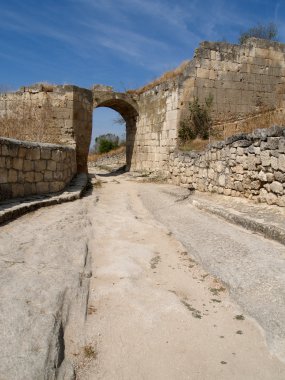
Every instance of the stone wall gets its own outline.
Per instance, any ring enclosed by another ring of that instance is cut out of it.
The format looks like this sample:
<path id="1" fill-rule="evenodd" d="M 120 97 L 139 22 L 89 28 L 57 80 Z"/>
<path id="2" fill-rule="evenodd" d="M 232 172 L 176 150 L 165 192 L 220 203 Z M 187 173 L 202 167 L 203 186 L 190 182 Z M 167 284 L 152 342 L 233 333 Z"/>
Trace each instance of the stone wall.
<path id="1" fill-rule="evenodd" d="M 213 97 L 213 117 L 217 121 L 237 120 L 246 116 L 278 108 L 284 107 L 285 95 L 285 45 L 281 43 L 251 38 L 243 45 L 236 45 L 225 43 L 203 42 L 196 51 L 195 55 L 183 74 L 183 86 L 182 111 L 187 108 L 189 100 L 195 96 L 202 102 L 210 93 Z"/>
<path id="2" fill-rule="evenodd" d="M 61 191 L 67 185 L 76 173 L 76 155 L 75 148 L 64 146 L 50 144 L 40 143 L 23 142 L 11 139 L 0 138 L 0 200 L 4 200 L 10 198 L 20 197 L 34 194 L 38 194 Z"/>
<path id="3" fill-rule="evenodd" d="M 230 196 L 239 196 L 270 204 L 274 204 L 285 207 L 285 127 L 274 127 L 267 129 L 260 129 L 251 134 L 242 134 L 230 137 L 223 142 L 219 142 L 209 146 L 206 151 L 199 153 L 189 153 L 175 152 L 170 155 L 170 181 L 177 185 L 181 185 L 196 189 L 199 191 L 214 192 Z"/>
<path id="4" fill-rule="evenodd" d="M 159 171 L 167 175 L 169 168 L 169 154 L 176 148 L 180 120 L 187 116 L 189 102 L 196 96 L 202 104 L 209 95 L 213 96 L 212 116 L 214 120 L 215 128 L 219 133 L 221 138 L 225 138 L 239 132 L 251 132 L 259 126 L 266 129 L 275 123 L 284 124 L 285 120 L 284 106 L 285 102 L 285 44 L 251 38 L 243 45 L 235 45 L 224 43 L 203 42 L 196 51 L 193 59 L 187 64 L 183 66 L 183 70 L 177 75 L 170 79 L 155 82 L 153 86 L 148 85 L 145 90 L 138 90 L 136 99 L 139 109 L 134 147 L 134 153 L 131 166 L 132 170 L 153 171 Z"/>
<path id="5" fill-rule="evenodd" d="M 38 84 L 33 86 L 23 87 L 18 91 L 14 93 L 0 94 L 0 137 L 7 137 L 16 138 L 20 140 L 53 143 L 71 146 L 76 148 L 78 167 L 78 172 L 87 171 L 87 155 L 91 138 L 93 102 L 92 92 L 89 90 L 70 85 L 58 85 L 58 86 Z M 9 128 L 5 128 L 5 123 L 1 123 L 1 118 L 5 118 L 8 120 Z"/>
<path id="6" fill-rule="evenodd" d="M 189 102 L 198 97 L 200 102 L 204 102 L 209 95 L 213 96 L 212 114 L 216 129 L 223 139 L 237 132 L 250 132 L 258 126 L 267 128 L 274 123 L 285 125 L 285 44 L 251 38 L 243 45 L 235 45 L 224 43 L 203 42 L 196 51 L 192 60 L 182 66 L 143 88 L 126 93 L 118 93 L 105 86 L 95 86 L 90 90 L 67 85 L 63 86 L 38 85 L 24 88 L 17 93 L 0 95 L 0 116 L 11 113 L 24 105 L 34 105 L 36 109 L 36 117 L 30 118 L 32 128 L 35 119 L 42 136 L 30 138 L 29 133 L 20 138 L 76 146 L 78 172 L 87 171 L 87 160 L 92 128 L 92 110 L 97 107 L 109 107 L 119 112 L 126 121 L 127 169 L 152 172 L 161 172 L 167 176 L 169 169 L 169 156 L 177 146 L 180 121 L 187 116 Z M 0 136 L 12 137 L 2 133 L 0 124 Z M 18 126 L 17 130 L 25 130 Z"/>
<path id="7" fill-rule="evenodd" d="M 168 171 L 169 153 L 176 147 L 177 141 L 177 128 L 179 116 L 179 86 L 177 81 L 170 81 L 162 84 L 140 95 L 138 100 L 139 108 L 139 115 L 137 121 L 136 131 L 131 169 L 134 170 L 159 171 L 163 172 Z"/>

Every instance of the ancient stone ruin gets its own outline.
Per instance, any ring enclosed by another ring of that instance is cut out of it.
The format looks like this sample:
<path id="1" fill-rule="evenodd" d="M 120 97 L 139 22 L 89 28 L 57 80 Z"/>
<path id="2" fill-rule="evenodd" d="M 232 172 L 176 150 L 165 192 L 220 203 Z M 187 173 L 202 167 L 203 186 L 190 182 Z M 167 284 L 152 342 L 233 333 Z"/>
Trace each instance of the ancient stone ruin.
<path id="1" fill-rule="evenodd" d="M 42 130 L 39 137 L 40 142 L 59 144 L 57 148 L 61 152 L 62 162 L 57 162 L 53 179 L 60 176 L 60 172 L 65 172 L 60 181 L 62 187 L 67 183 L 76 164 L 78 173 L 87 171 L 87 159 L 91 136 L 93 109 L 97 107 L 109 107 L 119 112 L 126 121 L 127 151 L 127 168 L 130 170 L 159 173 L 171 181 L 192 186 L 202 191 L 211 191 L 237 196 L 244 196 L 266 202 L 284 206 L 284 157 L 284 129 L 272 129 L 267 132 L 252 133 L 255 129 L 268 128 L 275 124 L 284 126 L 285 60 L 285 44 L 251 38 L 243 45 L 235 45 L 224 43 L 203 42 L 196 51 L 193 59 L 180 67 L 141 89 L 120 93 L 115 92 L 109 87 L 97 85 L 90 90 L 71 86 L 54 86 L 40 85 L 22 88 L 19 92 L 0 95 L 0 116 L 10 118 L 14 124 L 13 113 L 23 114 L 22 110 L 30 110 L 28 120 L 38 120 Z M 214 145 L 205 152 L 198 155 L 183 155 L 177 151 L 178 131 L 180 122 L 187 112 L 189 102 L 196 96 L 202 103 L 210 95 L 212 96 L 214 128 L 223 140 L 238 133 L 251 132 L 248 136 L 243 135 L 236 139 Z M 40 193 L 43 189 L 53 191 L 53 186 L 38 185 L 31 179 L 41 177 L 41 183 L 51 176 L 46 174 L 48 164 L 43 163 L 41 171 L 35 171 L 34 176 L 27 171 L 24 163 L 31 147 L 27 147 L 27 154 L 21 147 L 13 148 L 14 141 L 1 142 L 0 189 L 0 198 L 19 195 L 18 191 L 6 192 L 10 185 L 21 184 L 21 188 L 30 189 L 30 193 Z M 66 154 L 64 146 L 68 146 L 76 152 L 73 163 L 64 167 Z M 29 131 L 22 129 L 21 140 L 30 140 Z M 0 136 L 9 137 L 9 133 L 4 132 L 0 123 Z M 34 161 L 30 167 L 38 167 Z"/>

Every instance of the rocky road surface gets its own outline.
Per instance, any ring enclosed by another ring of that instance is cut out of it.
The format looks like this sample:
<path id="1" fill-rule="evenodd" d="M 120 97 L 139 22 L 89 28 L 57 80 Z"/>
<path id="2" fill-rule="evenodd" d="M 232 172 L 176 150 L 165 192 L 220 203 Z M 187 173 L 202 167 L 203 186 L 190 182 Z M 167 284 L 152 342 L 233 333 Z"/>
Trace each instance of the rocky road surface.
<path id="1" fill-rule="evenodd" d="M 23 217 L 0 228 L 0 255 L 1 259 L 0 280 L 1 292 L 0 316 L 1 336 L 0 379 L 105 379 L 125 380 L 220 379 L 285 379 L 285 319 L 285 259 L 284 246 L 251 233 L 195 208 L 188 201 L 185 190 L 172 186 L 136 182 L 126 174 L 119 176 L 104 174 L 100 177 L 102 186 L 93 188 L 93 193 L 76 202 L 45 208 Z"/>

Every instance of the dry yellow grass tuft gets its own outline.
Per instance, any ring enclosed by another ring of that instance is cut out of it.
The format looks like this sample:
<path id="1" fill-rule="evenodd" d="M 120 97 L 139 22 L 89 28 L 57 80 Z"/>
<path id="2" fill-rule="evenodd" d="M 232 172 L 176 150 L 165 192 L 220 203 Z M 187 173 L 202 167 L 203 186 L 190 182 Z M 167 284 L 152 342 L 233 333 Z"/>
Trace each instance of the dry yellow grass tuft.
<path id="1" fill-rule="evenodd" d="M 175 78 L 183 73 L 190 61 L 186 60 L 181 63 L 178 67 L 173 70 L 168 71 L 166 72 L 160 77 L 156 79 L 144 86 L 134 90 L 127 90 L 126 92 L 130 94 L 136 94 L 138 95 L 149 90 L 162 83 Z"/>
<path id="2" fill-rule="evenodd" d="M 182 151 L 201 151 L 205 150 L 208 144 L 209 144 L 209 140 L 207 139 L 195 138 L 197 139 L 190 140 L 179 146 L 179 149 Z"/>

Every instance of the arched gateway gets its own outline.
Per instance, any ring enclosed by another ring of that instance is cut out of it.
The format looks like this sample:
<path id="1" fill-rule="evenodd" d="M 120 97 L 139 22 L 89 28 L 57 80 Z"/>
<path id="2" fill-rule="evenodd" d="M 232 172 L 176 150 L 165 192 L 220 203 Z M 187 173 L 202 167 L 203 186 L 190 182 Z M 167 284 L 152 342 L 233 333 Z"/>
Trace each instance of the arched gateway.
<path id="1" fill-rule="evenodd" d="M 104 107 L 108 107 L 118 112 L 122 116 L 126 123 L 126 158 L 127 170 L 130 169 L 136 132 L 136 123 L 139 112 L 138 111 L 138 106 L 136 102 L 132 97 L 125 93 L 121 93 L 109 91 L 99 91 L 93 90 L 93 108 Z"/>
<path id="2" fill-rule="evenodd" d="M 134 144 L 136 132 L 136 123 L 139 112 L 137 103 L 133 97 L 125 93 L 114 92 L 111 87 L 98 85 L 93 87 L 92 92 L 92 108 L 86 121 L 84 130 L 82 130 L 82 122 L 79 127 L 75 132 L 76 136 L 77 156 L 77 161 L 78 171 L 87 171 L 87 161 L 89 148 L 91 140 L 92 126 L 92 112 L 94 108 L 103 107 L 108 107 L 118 112 L 122 116 L 126 123 L 126 158 L 127 170 L 129 170 L 131 165 Z"/>

